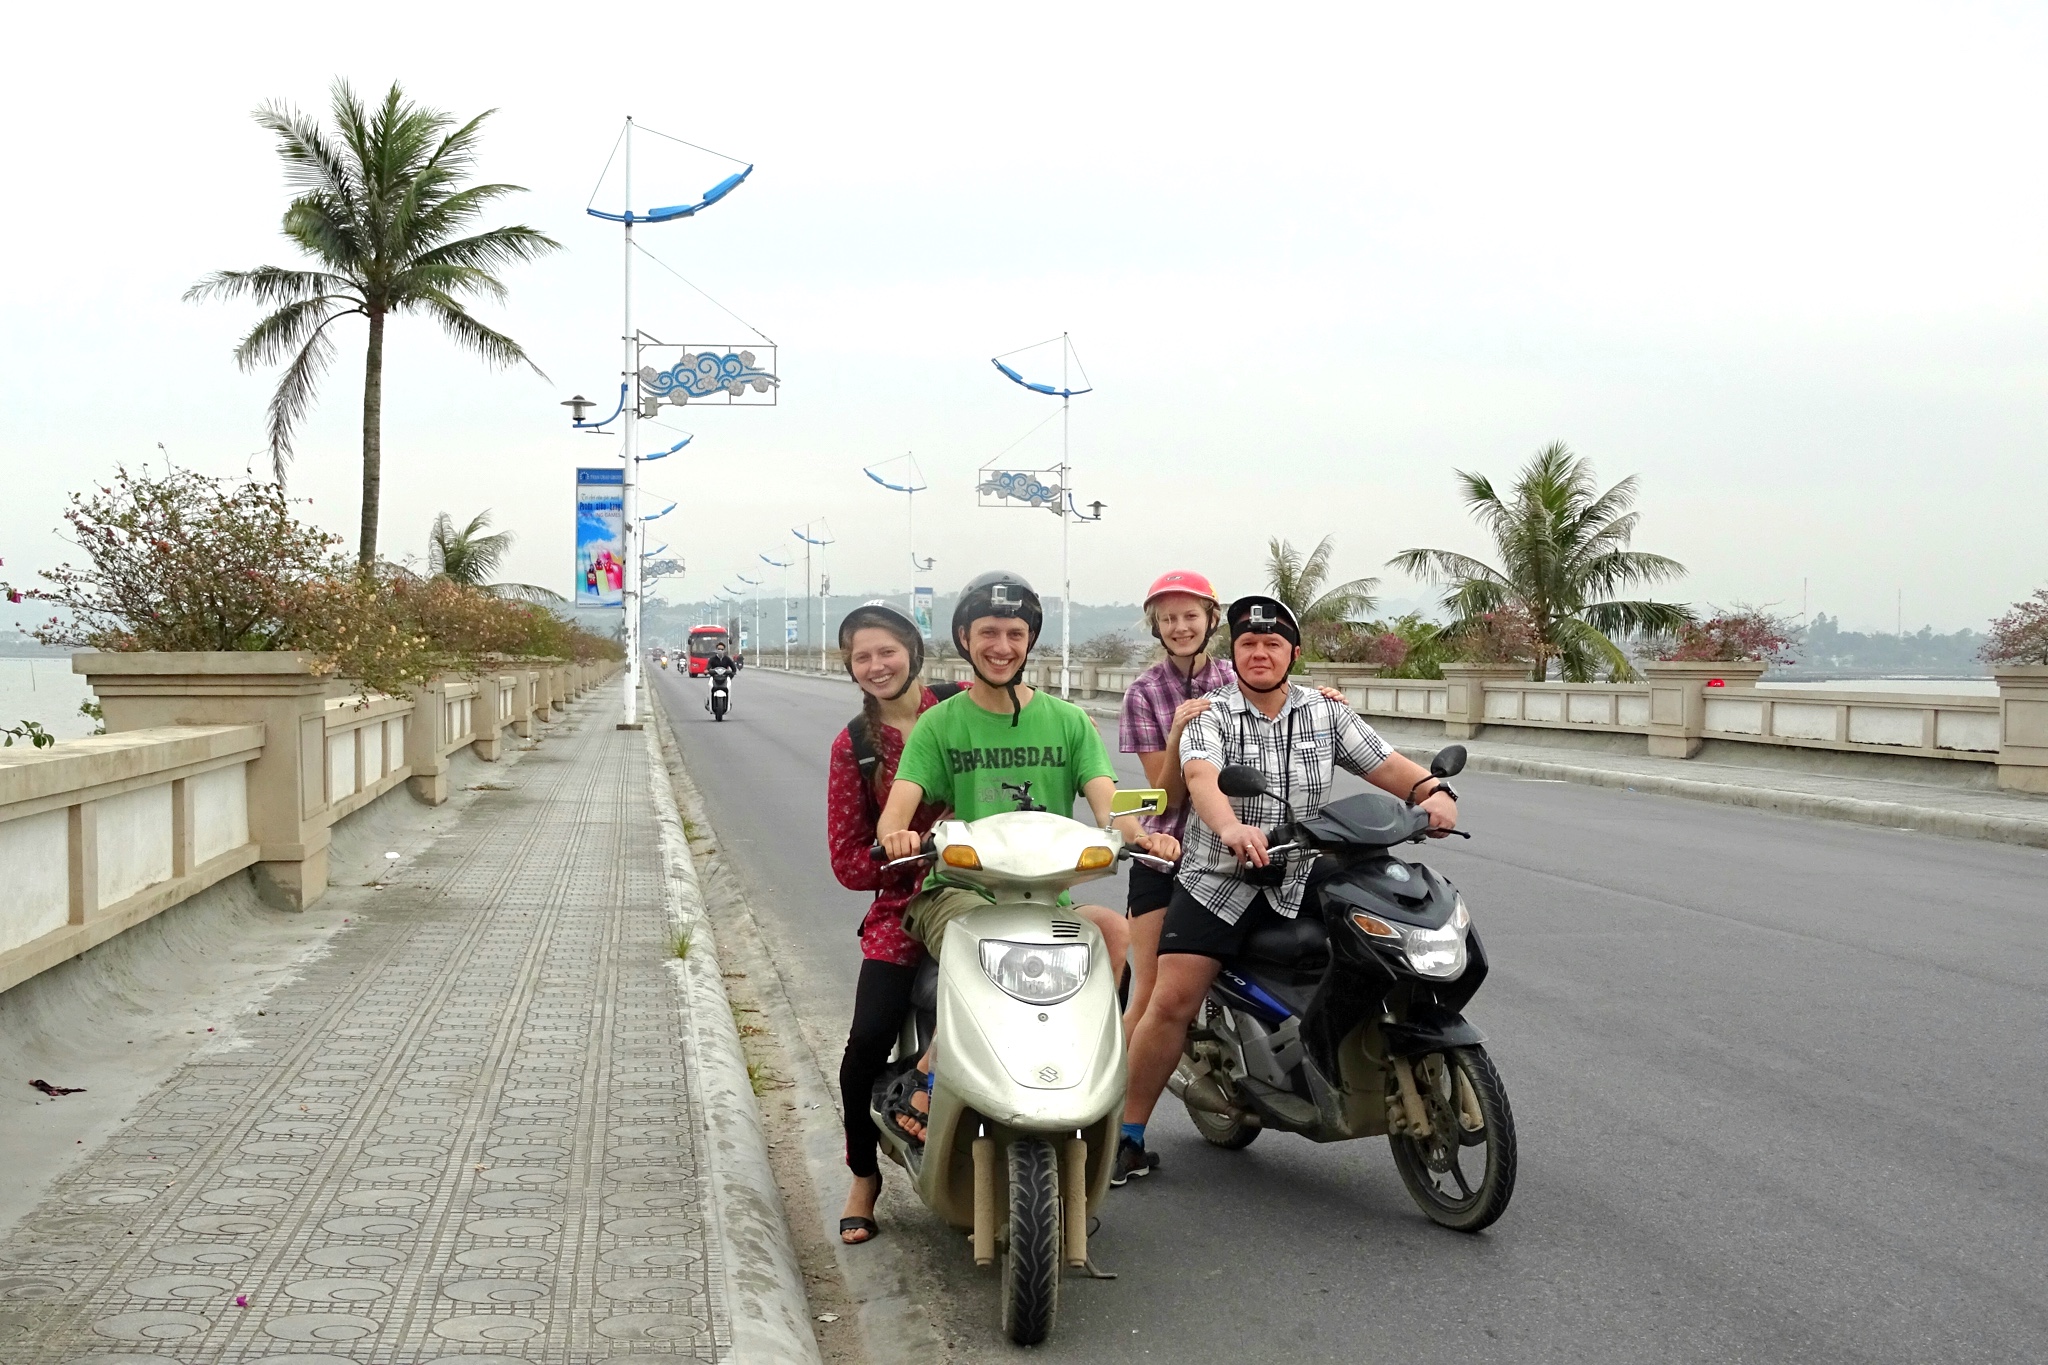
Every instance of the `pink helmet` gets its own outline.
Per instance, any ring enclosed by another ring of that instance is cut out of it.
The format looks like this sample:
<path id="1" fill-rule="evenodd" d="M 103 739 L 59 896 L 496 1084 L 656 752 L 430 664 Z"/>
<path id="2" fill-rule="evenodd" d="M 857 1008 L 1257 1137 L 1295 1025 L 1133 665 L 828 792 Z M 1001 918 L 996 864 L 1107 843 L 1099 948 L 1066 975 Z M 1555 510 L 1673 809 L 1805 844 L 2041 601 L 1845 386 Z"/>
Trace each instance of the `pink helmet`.
<path id="1" fill-rule="evenodd" d="M 1220 610 L 1222 603 L 1209 578 L 1193 571 L 1175 570 L 1161 575 L 1149 588 L 1142 605 L 1148 609 L 1158 597 L 1177 593 L 1190 595 L 1205 599 Z"/>

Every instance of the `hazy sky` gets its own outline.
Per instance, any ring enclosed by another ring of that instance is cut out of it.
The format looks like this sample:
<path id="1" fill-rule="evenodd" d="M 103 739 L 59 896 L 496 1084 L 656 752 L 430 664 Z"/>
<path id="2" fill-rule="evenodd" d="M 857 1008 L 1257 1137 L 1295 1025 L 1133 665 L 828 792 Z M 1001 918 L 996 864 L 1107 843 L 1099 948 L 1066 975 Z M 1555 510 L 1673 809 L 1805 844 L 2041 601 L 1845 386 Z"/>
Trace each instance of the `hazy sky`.
<path id="1" fill-rule="evenodd" d="M 1163 567 L 1205 568 L 1230 592 L 1254 587 L 1266 538 L 1336 536 L 1341 574 L 1371 573 L 1404 546 L 1485 547 L 1455 497 L 1454 468 L 1504 475 L 1552 439 L 1644 484 L 1640 545 L 1685 561 L 1684 601 L 1810 603 L 1856 627 L 1890 629 L 1902 584 L 1907 625 L 1975 626 L 2048 579 L 2042 425 L 2048 365 L 2048 179 L 2042 171 L 2048 12 L 2023 6 L 1001 6 L 353 6 L 347 24 L 306 6 L 36 7 L 13 18 L 0 112 L 6 197 L 0 333 L 0 555 L 17 583 L 67 550 L 54 536 L 65 493 L 125 460 L 240 472 L 260 448 L 272 373 L 241 375 L 228 354 L 255 311 L 179 300 L 209 269 L 295 261 L 276 229 L 286 195 L 270 140 L 247 115 L 270 97 L 321 110 L 334 74 L 467 114 L 492 106 L 484 173 L 530 187 L 503 212 L 558 236 L 565 252 L 509 275 L 510 305 L 487 315 L 525 343 L 550 378 L 486 371 L 416 319 L 394 323 L 386 375 L 384 553 L 420 553 L 433 513 L 489 509 L 521 537 L 508 576 L 568 586 L 573 467 L 611 461 L 614 442 L 568 432 L 559 399 L 616 392 L 620 234 L 582 213 L 624 116 L 758 163 L 753 180 L 702 219 L 644 230 L 648 247 L 781 344 L 781 406 L 689 413 L 696 444 L 648 470 L 651 488 L 684 504 L 659 526 L 692 570 L 675 595 L 694 598 L 793 542 L 791 523 L 829 517 L 835 585 L 893 587 L 907 580 L 903 500 L 868 483 L 859 467 L 914 451 L 933 488 L 919 498 L 917 542 L 942 590 L 999 563 L 1056 585 L 1059 526 L 1049 514 L 975 509 L 972 475 L 1049 411 L 992 371 L 989 356 L 1068 330 L 1098 390 L 1074 402 L 1076 489 L 1109 519 L 1074 531 L 1076 596 L 1132 600 Z M 353 323 L 291 475 L 320 520 L 355 543 L 362 326 Z M 743 328 L 650 265 L 639 271 L 637 321 L 669 341 L 746 341 Z M 726 173 L 720 164 L 641 139 L 640 205 L 689 199 Z M 1018 466 L 1055 462 L 1057 421 L 1010 455 Z"/>

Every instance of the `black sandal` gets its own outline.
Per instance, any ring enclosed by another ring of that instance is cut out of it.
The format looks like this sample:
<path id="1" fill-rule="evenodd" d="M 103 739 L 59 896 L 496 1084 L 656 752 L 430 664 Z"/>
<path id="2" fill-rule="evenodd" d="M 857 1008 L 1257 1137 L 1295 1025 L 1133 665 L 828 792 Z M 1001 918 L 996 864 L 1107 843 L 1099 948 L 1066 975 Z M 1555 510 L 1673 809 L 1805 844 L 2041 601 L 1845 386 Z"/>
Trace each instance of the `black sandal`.
<path id="1" fill-rule="evenodd" d="M 879 1228 L 874 1218 L 854 1216 L 839 1219 L 839 1230 L 842 1246 L 858 1246 L 873 1240 L 879 1235 Z M 857 1241 L 847 1242 L 844 1234 L 854 1231 L 864 1232 L 866 1235 Z"/>
<path id="2" fill-rule="evenodd" d="M 884 1119 L 896 1135 L 915 1146 L 921 1147 L 925 1141 L 923 1133 L 914 1134 L 904 1128 L 901 1121 L 906 1118 L 929 1130 L 929 1110 L 918 1110 L 911 1102 L 914 1095 L 929 1088 L 928 1075 L 913 1068 L 892 1081 L 884 1096 Z"/>

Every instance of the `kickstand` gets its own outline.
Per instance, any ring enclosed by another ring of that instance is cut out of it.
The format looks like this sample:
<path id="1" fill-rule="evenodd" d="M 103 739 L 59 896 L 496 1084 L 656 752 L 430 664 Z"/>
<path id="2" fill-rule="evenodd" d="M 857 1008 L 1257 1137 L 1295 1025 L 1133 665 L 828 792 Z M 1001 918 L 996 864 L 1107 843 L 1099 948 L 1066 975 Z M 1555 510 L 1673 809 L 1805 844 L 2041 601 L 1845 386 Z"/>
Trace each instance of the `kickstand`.
<path id="1" fill-rule="evenodd" d="M 1106 1271 L 1097 1266 L 1091 1257 L 1086 1261 L 1081 1269 L 1081 1273 L 1084 1278 L 1112 1281 L 1118 1279 L 1118 1273 Z"/>

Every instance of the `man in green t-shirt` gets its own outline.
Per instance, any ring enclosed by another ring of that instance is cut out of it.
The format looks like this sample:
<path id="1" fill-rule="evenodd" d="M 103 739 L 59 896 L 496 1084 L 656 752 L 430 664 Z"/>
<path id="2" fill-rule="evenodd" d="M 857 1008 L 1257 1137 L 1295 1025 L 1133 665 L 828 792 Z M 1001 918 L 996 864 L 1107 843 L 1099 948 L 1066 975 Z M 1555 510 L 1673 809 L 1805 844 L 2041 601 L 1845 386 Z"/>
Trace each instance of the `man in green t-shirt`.
<path id="1" fill-rule="evenodd" d="M 976 674 L 971 687 L 924 712 L 905 747 L 887 803 L 877 823 L 878 837 L 889 859 L 913 857 L 923 840 L 909 825 L 924 801 L 948 805 L 953 818 L 966 821 L 1020 808 L 1020 797 L 1055 814 L 1071 816 L 1076 795 L 1086 799 L 1097 825 L 1108 825 L 1115 786 L 1113 768 L 1093 722 L 1078 706 L 1018 684 L 1043 621 L 1036 592 L 1017 574 L 985 573 L 965 587 L 952 622 L 953 642 Z M 904 911 L 904 928 L 936 957 L 948 922 L 989 902 L 978 890 L 945 884 L 935 871 Z M 1128 936 L 1123 919 L 1105 906 L 1077 907 L 1103 934 L 1114 976 L 1120 979 Z M 1114 822 L 1127 843 L 1170 862 L 1180 856 L 1177 839 L 1145 831 L 1135 816 Z M 913 1141 L 921 1141 L 929 1093 L 920 1088 L 890 1109 L 889 1121 Z M 929 1052 L 919 1069 L 929 1075 Z"/>

